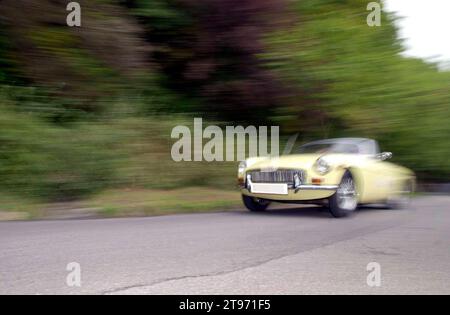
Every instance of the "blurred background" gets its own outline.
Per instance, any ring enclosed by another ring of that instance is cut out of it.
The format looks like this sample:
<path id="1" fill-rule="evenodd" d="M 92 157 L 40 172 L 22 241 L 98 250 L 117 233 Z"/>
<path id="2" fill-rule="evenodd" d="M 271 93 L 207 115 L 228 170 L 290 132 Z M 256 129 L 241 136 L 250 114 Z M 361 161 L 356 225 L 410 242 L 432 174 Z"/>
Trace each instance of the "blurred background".
<path id="1" fill-rule="evenodd" d="M 367 27 L 367 1 L 357 0 L 102 0 L 78 1 L 82 9 L 82 27 L 66 26 L 66 0 L 0 0 L 0 211 L 19 214 L 22 218 L 37 218 L 54 208 L 91 208 L 103 215 L 148 214 L 233 207 L 240 205 L 239 195 L 235 190 L 236 163 L 174 163 L 170 156 L 172 128 L 179 124 L 192 125 L 194 117 L 203 117 L 204 124 L 233 125 L 279 125 L 283 140 L 297 131 L 302 141 L 344 136 L 370 137 L 379 140 L 382 150 L 394 152 L 393 161 L 413 169 L 422 183 L 446 182 L 450 177 L 450 126 L 449 122 L 450 73 L 434 62 L 406 56 L 394 15 L 383 11 L 381 27 Z"/>

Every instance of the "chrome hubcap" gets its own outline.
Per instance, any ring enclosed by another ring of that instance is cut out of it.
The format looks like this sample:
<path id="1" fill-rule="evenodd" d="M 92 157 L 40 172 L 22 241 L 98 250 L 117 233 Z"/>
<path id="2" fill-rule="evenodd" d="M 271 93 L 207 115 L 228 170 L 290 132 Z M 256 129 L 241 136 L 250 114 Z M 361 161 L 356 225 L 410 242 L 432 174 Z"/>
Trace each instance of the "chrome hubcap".
<path id="1" fill-rule="evenodd" d="M 357 196 L 353 180 L 352 178 L 345 178 L 341 183 L 337 191 L 337 199 L 339 208 L 344 209 L 342 210 L 352 211 L 356 209 L 357 205 Z"/>

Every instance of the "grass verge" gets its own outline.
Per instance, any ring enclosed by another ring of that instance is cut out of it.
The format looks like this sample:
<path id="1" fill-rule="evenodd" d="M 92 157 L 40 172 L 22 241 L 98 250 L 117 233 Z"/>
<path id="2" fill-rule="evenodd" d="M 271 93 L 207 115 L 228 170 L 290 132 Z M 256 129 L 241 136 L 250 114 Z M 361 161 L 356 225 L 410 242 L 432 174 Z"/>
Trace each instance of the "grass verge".
<path id="1" fill-rule="evenodd" d="M 114 217 L 147 216 L 215 211 L 234 209 L 242 206 L 239 192 L 201 187 L 167 190 L 147 189 L 122 189 L 108 190 L 82 201 L 61 203 L 44 203 L 16 198 L 11 196 L 0 195 L 0 221 L 9 220 L 48 219 L 86 217 L 103 217 L 107 218 Z"/>

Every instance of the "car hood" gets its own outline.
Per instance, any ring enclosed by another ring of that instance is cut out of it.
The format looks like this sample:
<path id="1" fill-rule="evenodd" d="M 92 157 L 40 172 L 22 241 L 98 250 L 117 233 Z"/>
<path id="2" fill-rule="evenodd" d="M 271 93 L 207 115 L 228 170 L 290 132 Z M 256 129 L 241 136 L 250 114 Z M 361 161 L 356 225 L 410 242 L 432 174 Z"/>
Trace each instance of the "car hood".
<path id="1" fill-rule="evenodd" d="M 262 158 L 250 159 L 247 161 L 248 165 L 247 170 L 264 169 L 280 168 L 287 169 L 307 169 L 311 168 L 318 158 L 324 155 L 322 154 L 298 154 L 296 155 L 288 155 L 282 156 L 275 158 Z"/>

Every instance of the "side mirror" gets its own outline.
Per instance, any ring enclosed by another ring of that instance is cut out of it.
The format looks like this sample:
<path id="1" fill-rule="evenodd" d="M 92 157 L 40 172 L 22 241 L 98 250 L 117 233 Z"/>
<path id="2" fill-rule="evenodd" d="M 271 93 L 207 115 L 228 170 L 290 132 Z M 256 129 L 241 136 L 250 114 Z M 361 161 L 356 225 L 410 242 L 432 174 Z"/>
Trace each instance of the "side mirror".
<path id="1" fill-rule="evenodd" d="M 382 161 L 384 161 L 392 158 L 393 155 L 392 152 L 382 152 L 384 153 L 380 153 L 376 155 L 376 158 Z"/>

